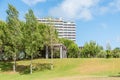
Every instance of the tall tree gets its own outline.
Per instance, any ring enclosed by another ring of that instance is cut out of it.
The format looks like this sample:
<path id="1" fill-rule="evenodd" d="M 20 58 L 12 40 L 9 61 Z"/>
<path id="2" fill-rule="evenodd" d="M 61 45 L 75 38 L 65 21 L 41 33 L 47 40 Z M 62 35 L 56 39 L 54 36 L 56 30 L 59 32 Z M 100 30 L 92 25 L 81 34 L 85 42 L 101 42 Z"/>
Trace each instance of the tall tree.
<path id="1" fill-rule="evenodd" d="M 51 60 L 51 69 L 53 69 L 53 53 L 54 55 L 53 50 L 54 44 L 56 44 L 60 41 L 58 39 L 58 35 L 53 23 L 52 22 L 52 18 L 47 18 L 48 20 L 48 24 L 46 24 L 46 27 L 45 27 L 43 35 L 44 35 L 44 44 L 47 46 L 45 47 L 50 46 Z"/>
<path id="2" fill-rule="evenodd" d="M 16 69 L 16 56 L 19 51 L 19 46 L 21 42 L 20 43 L 21 39 L 21 35 L 22 37 L 20 29 L 19 17 L 18 19 L 19 15 L 18 17 L 19 13 L 14 6 L 13 6 L 9 4 L 8 5 L 8 10 L 6 11 L 7 15 L 7 22 L 6 20 L 7 24 L 7 31 L 8 29 L 7 34 L 8 36 L 7 37 L 9 38 L 9 42 L 10 52 L 12 55 L 14 61 L 13 70 L 15 73 Z"/>
<path id="3" fill-rule="evenodd" d="M 25 33 L 24 32 L 25 43 L 25 50 L 28 55 L 30 55 L 31 59 L 30 68 L 30 72 L 32 75 L 32 66 L 33 54 L 36 54 L 40 47 L 43 47 L 42 42 L 42 37 L 40 31 L 40 26 L 39 28 L 37 20 L 32 10 L 30 9 L 26 15 L 25 17 L 26 19 L 25 31 L 24 29 Z"/>
<path id="4" fill-rule="evenodd" d="M 53 69 L 53 53 L 54 55 L 53 50 L 54 44 L 58 43 L 57 42 L 57 38 L 55 32 L 56 31 L 54 27 L 51 25 L 50 24 L 49 28 L 48 32 L 49 30 L 50 40 L 50 44 L 51 56 L 51 69 Z"/>

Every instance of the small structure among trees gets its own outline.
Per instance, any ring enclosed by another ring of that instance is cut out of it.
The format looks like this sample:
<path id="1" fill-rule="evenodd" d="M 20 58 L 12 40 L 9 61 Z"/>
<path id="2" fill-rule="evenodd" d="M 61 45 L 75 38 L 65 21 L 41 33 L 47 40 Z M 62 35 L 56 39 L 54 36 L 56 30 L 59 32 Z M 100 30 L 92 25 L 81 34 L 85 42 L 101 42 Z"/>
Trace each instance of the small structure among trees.
<path id="1" fill-rule="evenodd" d="M 65 46 L 62 44 L 53 44 L 53 49 L 59 48 L 59 57 L 62 58 L 67 58 L 67 53 L 66 55 L 67 50 Z M 49 58 L 50 55 L 49 50 L 47 45 L 46 50 L 46 54 L 45 55 L 46 59 Z"/>

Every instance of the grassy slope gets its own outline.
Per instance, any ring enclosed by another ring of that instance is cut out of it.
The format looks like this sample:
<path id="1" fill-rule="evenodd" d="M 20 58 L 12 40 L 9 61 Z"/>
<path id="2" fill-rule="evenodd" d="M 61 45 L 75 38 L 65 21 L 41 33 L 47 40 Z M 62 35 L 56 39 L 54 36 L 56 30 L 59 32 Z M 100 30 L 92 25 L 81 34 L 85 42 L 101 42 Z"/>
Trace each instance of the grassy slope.
<path id="1" fill-rule="evenodd" d="M 12 80 L 52 80 L 54 78 L 59 77 L 76 76 L 108 76 L 119 75 L 120 71 L 120 59 L 100 59 L 96 58 L 90 59 L 86 59 L 82 58 L 84 59 L 54 59 L 54 69 L 52 70 L 47 70 L 35 72 L 31 75 L 30 74 L 26 74 L 14 73 L 10 71 L 9 72 L 7 71 L 6 73 L 5 69 L 8 69 L 9 71 L 9 67 L 8 65 L 5 65 L 5 63 L 0 62 L 0 80 L 9 80 L 7 79 Z M 41 59 L 38 59 L 34 60 L 34 63 L 50 63 L 50 60 Z M 23 65 L 29 65 L 30 62 L 28 61 L 18 61 L 17 64 L 18 66 Z M 4 67 L 8 67 L 8 68 L 6 68 Z M 11 65 L 10 63 L 9 65 Z M 23 69 L 24 71 L 24 68 Z"/>

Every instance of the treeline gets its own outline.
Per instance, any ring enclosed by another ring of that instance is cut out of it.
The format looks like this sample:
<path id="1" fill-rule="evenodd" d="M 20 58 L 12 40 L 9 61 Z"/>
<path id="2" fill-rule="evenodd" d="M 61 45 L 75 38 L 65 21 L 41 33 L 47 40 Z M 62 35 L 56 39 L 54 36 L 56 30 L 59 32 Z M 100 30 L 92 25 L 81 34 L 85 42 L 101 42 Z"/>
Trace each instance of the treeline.
<path id="1" fill-rule="evenodd" d="M 103 49 L 103 47 L 99 45 L 94 41 L 91 41 L 84 44 L 84 45 L 80 50 L 80 57 L 85 58 L 120 58 L 120 48 L 118 47 L 112 50 L 110 44 L 108 44 L 106 45 L 106 49 Z"/>

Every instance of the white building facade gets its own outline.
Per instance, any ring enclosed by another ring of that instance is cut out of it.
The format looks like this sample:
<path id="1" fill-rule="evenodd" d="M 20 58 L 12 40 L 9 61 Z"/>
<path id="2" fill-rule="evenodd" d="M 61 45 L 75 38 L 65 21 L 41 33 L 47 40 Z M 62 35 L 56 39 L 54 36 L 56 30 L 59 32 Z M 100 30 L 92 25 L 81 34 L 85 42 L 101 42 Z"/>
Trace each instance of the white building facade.
<path id="1" fill-rule="evenodd" d="M 64 21 L 62 18 L 40 18 L 37 20 L 41 23 L 48 24 L 50 23 L 53 24 L 53 25 L 56 29 L 58 33 L 58 37 L 61 38 L 65 38 L 71 40 L 75 42 L 76 40 L 76 24 L 73 22 Z"/>

